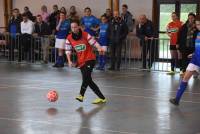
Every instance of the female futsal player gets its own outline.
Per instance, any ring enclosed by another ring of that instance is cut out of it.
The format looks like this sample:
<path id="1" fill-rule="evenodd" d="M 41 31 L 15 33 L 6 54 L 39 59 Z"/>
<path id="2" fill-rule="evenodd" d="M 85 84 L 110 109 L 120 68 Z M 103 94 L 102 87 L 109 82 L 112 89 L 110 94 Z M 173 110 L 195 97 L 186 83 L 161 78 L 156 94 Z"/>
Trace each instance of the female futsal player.
<path id="1" fill-rule="evenodd" d="M 67 38 L 65 48 L 66 46 L 66 53 L 68 61 L 68 63 L 71 68 L 72 65 L 71 56 L 71 50 L 74 49 L 77 55 L 77 67 L 80 68 L 82 76 L 82 83 L 80 91 L 80 95 L 77 97 L 76 98 L 78 101 L 83 102 L 84 96 L 85 93 L 88 86 L 90 87 L 99 98 L 95 99 L 93 102 L 93 104 L 105 103 L 106 101 L 105 97 L 104 96 L 101 92 L 99 88 L 94 82 L 92 79 L 91 74 L 95 64 L 96 57 L 93 51 L 93 46 L 97 48 L 99 52 L 102 52 L 103 50 L 96 40 L 89 34 L 86 32 L 82 31 L 80 27 L 79 22 L 75 21 L 74 20 L 71 24 L 71 28 L 72 32 Z"/>
<path id="2" fill-rule="evenodd" d="M 186 72 L 183 79 L 180 84 L 178 91 L 176 95 L 176 98 L 170 99 L 170 102 L 175 105 L 179 105 L 180 100 L 184 92 L 185 91 L 188 84 L 188 82 L 192 75 L 197 73 L 199 72 L 200 64 L 200 16 L 196 16 L 196 28 L 197 30 L 194 35 L 195 41 L 195 52 L 189 56 L 192 57 L 192 58 L 186 70 Z"/>

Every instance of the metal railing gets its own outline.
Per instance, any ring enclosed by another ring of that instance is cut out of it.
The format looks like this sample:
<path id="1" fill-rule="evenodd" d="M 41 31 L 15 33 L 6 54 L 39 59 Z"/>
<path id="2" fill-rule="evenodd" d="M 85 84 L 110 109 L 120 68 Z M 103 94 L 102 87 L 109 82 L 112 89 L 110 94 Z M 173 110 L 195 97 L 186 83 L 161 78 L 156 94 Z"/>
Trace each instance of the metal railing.
<path id="1" fill-rule="evenodd" d="M 56 58 L 57 52 L 54 47 L 54 37 L 50 36 L 37 36 L 25 34 L 15 34 L 3 33 L 5 34 L 0 34 L 0 61 L 9 61 L 23 63 L 39 63 L 46 60 L 50 63 L 54 63 Z"/>
<path id="2" fill-rule="evenodd" d="M 48 61 L 49 64 L 54 64 L 56 60 L 57 55 L 57 51 L 54 46 L 55 42 L 55 36 L 38 36 L 23 34 L 17 34 L 13 35 L 8 33 L 0 33 L 0 62 L 12 62 L 21 63 L 40 64 L 44 61 Z M 126 40 L 123 44 L 122 55 L 122 60 L 121 69 L 127 69 L 127 70 L 131 69 L 148 70 L 150 69 L 156 71 L 168 71 L 170 67 L 169 59 L 171 58 L 169 50 L 169 39 L 162 39 L 156 38 L 145 41 L 140 41 L 137 37 L 133 36 L 128 36 Z M 76 60 L 74 53 L 72 60 Z M 109 58 L 109 50 L 108 52 L 108 60 Z M 109 59 L 107 63 L 109 65 Z"/>
<path id="3" fill-rule="evenodd" d="M 142 41 L 135 36 L 130 36 L 126 39 L 124 48 L 122 54 L 122 62 L 123 60 L 122 67 L 124 69 L 134 69 L 145 70 L 164 71 L 169 71 L 170 69 L 170 61 L 171 57 L 169 49 L 169 39 L 158 39 L 160 38 L 149 39 L 145 41 Z"/>

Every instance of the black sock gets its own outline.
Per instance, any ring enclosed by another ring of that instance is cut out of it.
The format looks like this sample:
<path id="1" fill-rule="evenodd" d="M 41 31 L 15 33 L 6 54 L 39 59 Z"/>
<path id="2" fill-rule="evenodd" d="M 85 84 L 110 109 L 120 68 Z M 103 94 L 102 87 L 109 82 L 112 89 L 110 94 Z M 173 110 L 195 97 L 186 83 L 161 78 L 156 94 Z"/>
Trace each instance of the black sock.
<path id="1" fill-rule="evenodd" d="M 104 95 L 102 94 L 98 86 L 92 81 L 91 81 L 89 85 L 90 87 L 99 98 L 104 99 L 105 99 Z"/>
<path id="2" fill-rule="evenodd" d="M 171 59 L 171 71 L 174 71 L 175 65 L 175 59 Z"/>

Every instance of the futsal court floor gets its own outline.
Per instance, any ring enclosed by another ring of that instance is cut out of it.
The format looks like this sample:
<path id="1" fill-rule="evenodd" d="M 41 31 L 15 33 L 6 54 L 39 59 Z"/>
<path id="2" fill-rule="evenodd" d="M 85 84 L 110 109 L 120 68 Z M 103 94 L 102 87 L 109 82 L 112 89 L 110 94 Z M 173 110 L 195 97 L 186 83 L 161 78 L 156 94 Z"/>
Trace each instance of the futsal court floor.
<path id="1" fill-rule="evenodd" d="M 96 97 L 89 87 L 86 93 L 86 98 L 82 104 L 74 99 L 78 95 L 81 83 L 81 75 L 78 69 L 70 68 L 58 69 L 45 65 L 26 65 L 20 64 L 0 63 L 0 134 L 200 134 L 200 80 L 196 80 L 192 79 L 189 83 L 189 87 L 187 91 L 184 95 L 179 107 L 171 105 L 168 101 L 170 97 L 175 96 L 176 90 L 179 83 L 179 75 L 170 76 L 163 72 L 128 71 L 115 72 L 107 71 L 106 72 L 94 71 L 93 76 L 94 80 L 99 86 L 101 90 L 108 99 L 108 103 L 101 105 L 93 105 L 91 103 Z M 57 102 L 53 103 L 48 102 L 46 96 L 47 92 L 52 89 L 55 89 L 59 94 L 59 98 Z"/>

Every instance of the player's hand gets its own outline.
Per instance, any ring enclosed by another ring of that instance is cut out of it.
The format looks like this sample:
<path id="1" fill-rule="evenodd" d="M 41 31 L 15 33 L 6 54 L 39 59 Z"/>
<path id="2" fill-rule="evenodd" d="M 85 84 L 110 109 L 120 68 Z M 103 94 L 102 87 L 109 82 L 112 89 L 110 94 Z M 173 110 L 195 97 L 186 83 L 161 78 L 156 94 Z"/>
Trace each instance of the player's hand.
<path id="1" fill-rule="evenodd" d="M 101 53 L 104 52 L 104 49 L 101 47 L 96 48 L 99 50 L 97 51 Z"/>
<path id="2" fill-rule="evenodd" d="M 194 54 L 190 54 L 186 57 L 191 58 L 192 58 L 192 55 Z"/>
<path id="3" fill-rule="evenodd" d="M 59 23 L 62 23 L 65 19 L 64 18 L 60 18 L 59 21 Z"/>

